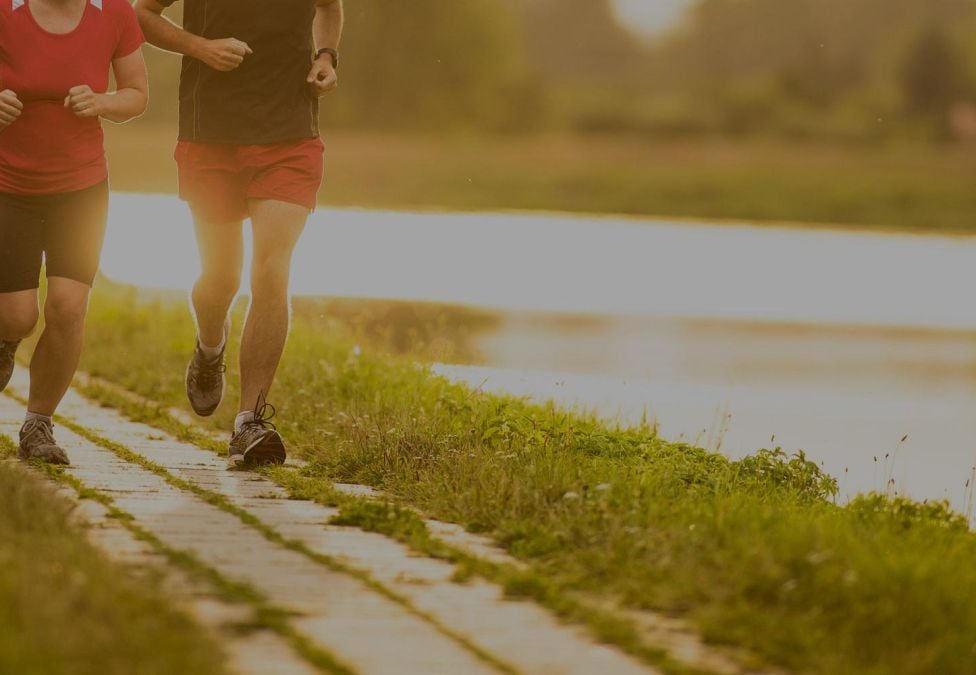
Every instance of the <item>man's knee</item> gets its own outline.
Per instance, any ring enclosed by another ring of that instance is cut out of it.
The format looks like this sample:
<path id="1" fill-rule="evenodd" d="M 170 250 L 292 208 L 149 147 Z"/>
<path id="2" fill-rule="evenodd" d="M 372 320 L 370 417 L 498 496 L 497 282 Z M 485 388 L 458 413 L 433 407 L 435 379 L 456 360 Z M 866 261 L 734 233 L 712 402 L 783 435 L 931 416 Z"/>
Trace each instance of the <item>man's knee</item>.
<path id="1" fill-rule="evenodd" d="M 252 294 L 256 297 L 260 295 L 280 296 L 288 292 L 289 279 L 291 264 L 290 255 L 286 254 L 271 254 L 255 256 L 252 267 L 251 286 Z"/>
<path id="2" fill-rule="evenodd" d="M 228 270 L 203 273 L 195 286 L 195 292 L 204 294 L 212 300 L 229 304 L 238 293 L 240 286 L 240 271 Z"/>

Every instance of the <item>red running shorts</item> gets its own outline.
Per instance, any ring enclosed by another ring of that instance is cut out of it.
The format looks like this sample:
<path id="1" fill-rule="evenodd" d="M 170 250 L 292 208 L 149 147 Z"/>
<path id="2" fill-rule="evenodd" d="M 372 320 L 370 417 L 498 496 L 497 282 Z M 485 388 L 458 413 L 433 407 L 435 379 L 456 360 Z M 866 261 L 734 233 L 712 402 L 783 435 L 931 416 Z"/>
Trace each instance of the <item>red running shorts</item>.
<path id="1" fill-rule="evenodd" d="M 267 145 L 249 145 L 179 142 L 175 154 L 179 170 L 180 198 L 189 203 L 196 216 L 215 223 L 241 221 L 249 215 L 248 201 L 253 199 L 274 200 L 299 205 L 313 211 L 315 207 L 324 169 L 324 146 L 320 138 L 310 138 L 297 141 Z"/>

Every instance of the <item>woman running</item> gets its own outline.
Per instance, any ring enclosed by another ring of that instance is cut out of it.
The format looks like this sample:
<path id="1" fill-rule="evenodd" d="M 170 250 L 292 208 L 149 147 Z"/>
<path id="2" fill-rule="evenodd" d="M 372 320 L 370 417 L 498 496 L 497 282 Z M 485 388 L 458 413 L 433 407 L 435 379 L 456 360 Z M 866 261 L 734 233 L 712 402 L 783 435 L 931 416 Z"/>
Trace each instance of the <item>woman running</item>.
<path id="1" fill-rule="evenodd" d="M 101 118 L 121 123 L 143 114 L 147 104 L 147 73 L 141 50 L 143 38 L 133 9 L 126 0 L 0 0 L 0 391 L 10 382 L 17 347 L 34 329 L 39 317 L 38 296 L 40 268 L 45 263 L 48 285 L 44 309 L 45 327 L 31 361 L 28 412 L 20 434 L 20 457 L 67 465 L 68 457 L 54 440 L 52 418 L 73 377 L 79 361 L 90 289 L 97 271 L 107 220 L 108 187 Z M 107 94 L 110 69 L 115 75 L 117 90 Z"/>

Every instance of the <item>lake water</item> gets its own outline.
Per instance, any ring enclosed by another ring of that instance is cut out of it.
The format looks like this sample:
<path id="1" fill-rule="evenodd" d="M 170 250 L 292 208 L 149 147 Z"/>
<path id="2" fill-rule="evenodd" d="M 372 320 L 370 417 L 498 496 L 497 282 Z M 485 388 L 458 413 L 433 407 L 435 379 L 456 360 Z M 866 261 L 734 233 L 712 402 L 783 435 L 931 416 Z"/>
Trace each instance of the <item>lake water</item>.
<path id="1" fill-rule="evenodd" d="M 487 388 L 596 408 L 603 414 L 631 421 L 648 412 L 665 437 L 688 439 L 736 456 L 772 445 L 805 452 L 839 478 L 845 493 L 884 488 L 893 478 L 896 489 L 919 498 L 947 498 L 963 509 L 976 450 L 976 304 L 969 297 L 976 284 L 976 239 L 564 216 L 511 214 L 429 214 L 322 209 L 312 218 L 295 260 L 294 291 L 299 294 L 450 302 L 501 310 L 505 317 L 495 330 L 478 338 L 487 368 L 439 367 L 442 373 Z M 102 270 L 112 278 L 151 287 L 186 288 L 198 270 L 191 226 L 185 207 L 170 196 L 116 195 Z"/>

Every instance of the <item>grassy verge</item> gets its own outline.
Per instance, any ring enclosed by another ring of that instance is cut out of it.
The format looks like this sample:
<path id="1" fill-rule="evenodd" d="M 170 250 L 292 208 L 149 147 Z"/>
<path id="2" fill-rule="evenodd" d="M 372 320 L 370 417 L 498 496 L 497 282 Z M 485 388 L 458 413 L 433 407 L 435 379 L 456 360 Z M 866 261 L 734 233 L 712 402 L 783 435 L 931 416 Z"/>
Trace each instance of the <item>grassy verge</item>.
<path id="1" fill-rule="evenodd" d="M 344 133 L 327 134 L 327 178 L 319 200 L 332 205 L 390 208 L 473 210 L 518 209 L 812 223 L 927 231 L 972 232 L 976 193 L 971 188 L 976 178 L 976 156 L 968 147 L 831 145 L 808 142 L 705 139 L 666 140 L 623 136 L 527 136 L 492 138 L 460 138 Z M 108 128 L 108 146 L 115 190 L 176 192 L 176 170 L 172 160 L 175 130 L 164 126 L 133 124 Z"/>
<path id="2" fill-rule="evenodd" d="M 55 675 L 61 673 L 103 675 L 159 674 L 180 673 L 207 675 L 223 672 L 221 652 L 191 620 L 168 605 L 154 579 L 142 576 L 136 580 L 103 558 L 69 520 L 72 504 L 54 493 L 49 484 L 20 467 L 0 464 L 0 673 Z M 0 437 L 0 457 L 11 457 L 16 450 L 6 437 Z"/>
<path id="3" fill-rule="evenodd" d="M 835 482 L 806 461 L 765 451 L 737 463 L 690 446 L 665 443 L 647 429 L 615 429 L 589 416 L 485 394 L 435 378 L 407 360 L 352 348 L 352 343 L 298 319 L 272 400 L 285 414 L 279 425 L 294 449 L 312 462 L 309 475 L 323 481 L 355 481 L 373 485 L 435 516 L 493 536 L 513 554 L 560 587 L 689 617 L 710 640 L 748 647 L 775 664 L 810 673 L 969 673 L 976 669 L 976 540 L 963 520 L 941 506 L 866 496 L 843 508 L 834 503 Z M 168 405 L 183 405 L 182 374 L 194 330 L 182 304 L 142 303 L 134 291 L 102 286 L 93 307 L 85 369 Z M 212 424 L 225 428 L 234 412 L 226 404 Z"/>

